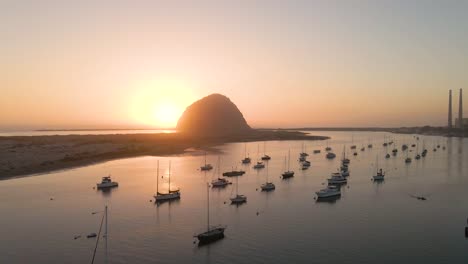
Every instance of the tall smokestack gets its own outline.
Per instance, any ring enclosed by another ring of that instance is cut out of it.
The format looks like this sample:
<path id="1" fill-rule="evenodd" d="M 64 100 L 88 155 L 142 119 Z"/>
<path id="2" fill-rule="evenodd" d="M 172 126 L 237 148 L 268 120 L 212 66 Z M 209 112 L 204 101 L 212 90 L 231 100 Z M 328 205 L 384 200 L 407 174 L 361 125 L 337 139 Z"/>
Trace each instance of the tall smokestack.
<path id="1" fill-rule="evenodd" d="M 460 87 L 459 94 L 459 114 L 458 112 L 459 116 L 458 118 L 459 122 L 459 128 L 463 130 L 463 103 L 462 94 L 462 90 Z"/>
<path id="2" fill-rule="evenodd" d="M 449 97 L 448 114 L 448 129 L 452 129 L 452 90 L 449 90 Z"/>

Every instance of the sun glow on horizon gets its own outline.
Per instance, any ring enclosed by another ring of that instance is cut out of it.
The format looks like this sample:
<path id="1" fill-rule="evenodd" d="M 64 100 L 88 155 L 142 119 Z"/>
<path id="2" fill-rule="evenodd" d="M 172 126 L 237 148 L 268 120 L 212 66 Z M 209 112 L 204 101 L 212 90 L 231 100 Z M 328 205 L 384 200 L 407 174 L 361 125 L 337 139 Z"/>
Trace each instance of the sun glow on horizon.
<path id="1" fill-rule="evenodd" d="M 158 80 L 149 81 L 136 86 L 137 87 L 130 109 L 130 114 L 132 118 L 141 125 L 152 126 L 160 128 L 175 128 L 178 120 L 187 106 L 191 104 L 195 100 L 195 96 L 191 92 L 190 85 L 187 83 L 179 80 L 171 79 L 156 79 Z"/>

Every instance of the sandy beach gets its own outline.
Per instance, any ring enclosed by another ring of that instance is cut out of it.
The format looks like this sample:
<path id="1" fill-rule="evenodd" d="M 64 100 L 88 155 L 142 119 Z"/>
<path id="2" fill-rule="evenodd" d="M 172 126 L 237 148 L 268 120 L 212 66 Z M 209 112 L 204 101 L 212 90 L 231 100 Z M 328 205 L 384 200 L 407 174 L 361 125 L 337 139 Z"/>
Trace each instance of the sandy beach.
<path id="1" fill-rule="evenodd" d="M 73 135 L 0 137 L 0 180 L 49 172 L 59 170 L 88 165 L 109 160 L 147 155 L 162 156 L 181 154 L 188 154 L 195 155 L 200 153 L 192 150 L 199 150 L 214 151 L 214 147 L 225 143 L 279 140 L 324 140 L 328 137 L 313 136 L 299 132 L 258 130 L 248 134 L 235 136 L 208 138 L 194 138 L 183 134 L 175 133 L 139 134 L 93 135 Z"/>

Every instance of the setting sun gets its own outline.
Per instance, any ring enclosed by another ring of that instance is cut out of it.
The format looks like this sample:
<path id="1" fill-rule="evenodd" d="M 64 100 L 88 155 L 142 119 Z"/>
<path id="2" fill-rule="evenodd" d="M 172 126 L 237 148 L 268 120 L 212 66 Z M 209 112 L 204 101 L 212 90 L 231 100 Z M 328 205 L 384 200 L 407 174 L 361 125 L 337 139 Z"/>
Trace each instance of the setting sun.
<path id="1" fill-rule="evenodd" d="M 167 77 L 165 78 L 157 78 L 153 80 L 135 84 L 136 89 L 130 108 L 130 114 L 132 119 L 133 119 L 141 125 L 162 128 L 173 128 L 176 126 L 178 119 L 182 114 L 186 107 L 193 102 L 195 97 L 191 92 L 191 85 L 189 82 Z"/>
<path id="2" fill-rule="evenodd" d="M 167 128 L 174 127 L 177 123 L 178 119 L 181 115 L 183 113 L 183 109 L 179 108 L 176 106 L 171 102 L 165 102 L 155 106 L 154 116 L 156 124 L 163 127 L 169 127 Z"/>

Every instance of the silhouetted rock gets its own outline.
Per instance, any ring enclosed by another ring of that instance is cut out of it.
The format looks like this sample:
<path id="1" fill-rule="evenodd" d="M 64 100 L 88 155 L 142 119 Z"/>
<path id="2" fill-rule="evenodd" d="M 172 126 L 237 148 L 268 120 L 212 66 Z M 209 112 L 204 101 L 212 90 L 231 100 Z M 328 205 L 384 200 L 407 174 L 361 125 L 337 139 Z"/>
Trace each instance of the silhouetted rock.
<path id="1" fill-rule="evenodd" d="M 237 107 L 230 99 L 223 95 L 219 94 L 212 94 L 197 101 L 188 107 L 184 112 L 178 121 L 176 128 L 178 132 L 186 133 L 197 136 L 214 136 L 235 135 L 244 134 L 252 130 Z"/>

